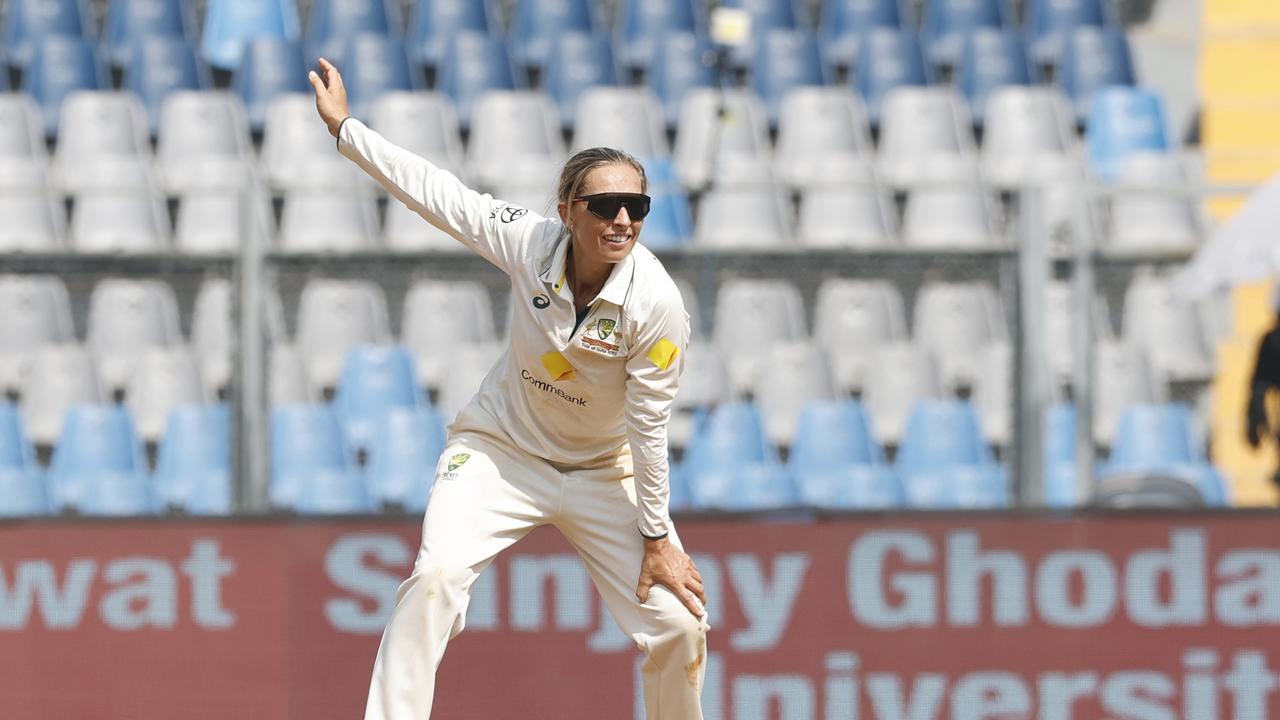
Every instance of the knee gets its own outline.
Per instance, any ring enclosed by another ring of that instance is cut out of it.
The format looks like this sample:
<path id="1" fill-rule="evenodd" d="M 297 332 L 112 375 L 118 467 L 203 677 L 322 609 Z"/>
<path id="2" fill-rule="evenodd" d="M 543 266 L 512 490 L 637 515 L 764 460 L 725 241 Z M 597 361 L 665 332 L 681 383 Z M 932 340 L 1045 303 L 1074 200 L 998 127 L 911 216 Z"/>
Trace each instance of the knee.
<path id="1" fill-rule="evenodd" d="M 451 564 L 444 560 L 423 553 L 416 564 L 413 574 L 421 585 L 424 594 L 428 600 L 439 598 L 448 599 L 457 598 L 464 594 L 470 583 L 472 572 L 469 568 Z"/>
<path id="2" fill-rule="evenodd" d="M 677 598 L 663 589 L 664 601 L 659 604 L 660 610 L 653 619 L 655 635 L 658 642 L 684 644 L 695 646 L 705 642 L 705 637 L 709 628 L 706 612 L 701 616 L 696 616 Z"/>

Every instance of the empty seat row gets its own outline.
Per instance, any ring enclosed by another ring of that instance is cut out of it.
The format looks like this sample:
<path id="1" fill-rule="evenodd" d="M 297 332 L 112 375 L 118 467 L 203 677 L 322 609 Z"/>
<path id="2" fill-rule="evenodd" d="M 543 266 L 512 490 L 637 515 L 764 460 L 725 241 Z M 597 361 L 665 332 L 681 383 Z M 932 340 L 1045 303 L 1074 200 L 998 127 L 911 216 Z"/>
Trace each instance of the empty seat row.
<path id="1" fill-rule="evenodd" d="M 52 451 L 52 460 L 47 469 L 41 468 L 27 439 L 20 414 L 11 404 L 0 403 L 0 517 L 72 512 L 90 515 L 141 515 L 175 511 L 197 514 L 230 514 L 236 502 L 231 473 L 231 420 L 226 405 L 184 404 L 176 407 L 166 416 L 163 440 L 159 442 L 154 473 L 149 467 L 131 412 L 115 404 L 76 404 L 67 409 L 64 426 Z"/>

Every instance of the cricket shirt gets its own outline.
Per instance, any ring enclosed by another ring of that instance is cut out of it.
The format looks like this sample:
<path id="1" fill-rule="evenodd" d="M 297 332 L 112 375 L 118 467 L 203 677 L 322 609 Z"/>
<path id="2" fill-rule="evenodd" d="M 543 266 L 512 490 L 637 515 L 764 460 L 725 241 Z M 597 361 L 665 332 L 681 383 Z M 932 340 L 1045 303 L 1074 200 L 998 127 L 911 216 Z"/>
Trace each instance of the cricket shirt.
<path id="1" fill-rule="evenodd" d="M 483 380 L 479 392 L 450 426 L 450 434 L 479 431 L 562 467 L 598 467 L 630 454 L 634 472 L 639 531 L 647 537 L 663 536 L 670 528 L 666 426 L 678 385 L 690 332 L 689 317 L 678 289 L 658 259 L 638 242 L 627 257 L 616 265 L 579 323 L 565 272 L 570 239 L 560 218 L 547 217 L 472 190 L 447 171 L 399 147 L 351 117 L 339 129 L 338 148 L 406 206 L 507 273 L 513 293 L 509 347 Z M 448 353 L 448 338 L 441 338 L 439 352 Z"/>

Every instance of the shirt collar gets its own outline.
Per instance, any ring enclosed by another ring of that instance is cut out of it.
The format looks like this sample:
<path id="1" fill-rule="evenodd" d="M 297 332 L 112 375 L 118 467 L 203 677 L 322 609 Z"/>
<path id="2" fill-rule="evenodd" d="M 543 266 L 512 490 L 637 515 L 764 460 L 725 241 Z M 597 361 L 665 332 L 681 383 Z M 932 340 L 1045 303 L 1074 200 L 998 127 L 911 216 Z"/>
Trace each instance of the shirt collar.
<path id="1" fill-rule="evenodd" d="M 568 296 L 571 292 L 567 286 L 567 256 L 571 241 L 566 235 L 562 235 L 557 240 L 555 245 L 539 276 L 542 281 L 550 286 L 553 294 Z M 634 275 L 634 247 L 624 260 L 614 265 L 598 297 L 618 306 L 623 305 Z"/>

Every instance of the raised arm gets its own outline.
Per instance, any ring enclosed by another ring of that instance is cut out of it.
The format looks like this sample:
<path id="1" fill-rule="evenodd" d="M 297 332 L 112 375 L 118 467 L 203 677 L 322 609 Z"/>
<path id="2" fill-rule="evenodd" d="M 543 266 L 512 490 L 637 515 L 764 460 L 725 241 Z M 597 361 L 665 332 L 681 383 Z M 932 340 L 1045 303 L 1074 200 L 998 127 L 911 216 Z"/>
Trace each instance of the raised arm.
<path id="1" fill-rule="evenodd" d="M 433 225 L 439 228 L 505 271 L 519 261 L 520 251 L 535 226 L 544 219 L 524 208 L 510 205 L 470 189 L 451 173 L 390 142 L 355 118 L 350 117 L 346 91 L 336 66 L 320 58 L 321 73 L 310 72 L 309 79 L 315 91 L 317 111 L 331 133 L 338 140 L 338 149 L 378 182 L 394 197 Z"/>

